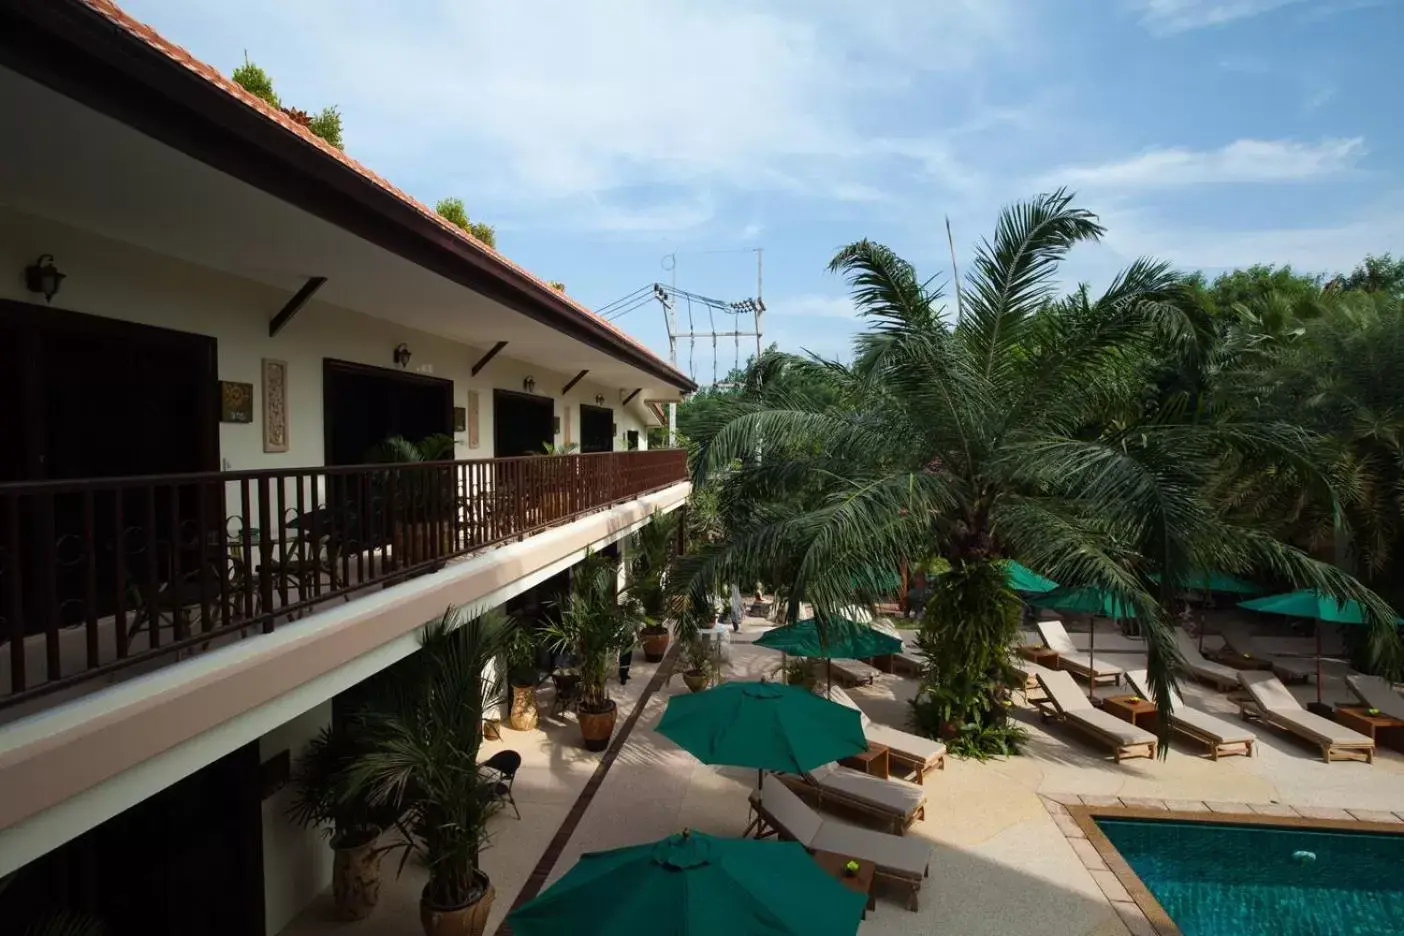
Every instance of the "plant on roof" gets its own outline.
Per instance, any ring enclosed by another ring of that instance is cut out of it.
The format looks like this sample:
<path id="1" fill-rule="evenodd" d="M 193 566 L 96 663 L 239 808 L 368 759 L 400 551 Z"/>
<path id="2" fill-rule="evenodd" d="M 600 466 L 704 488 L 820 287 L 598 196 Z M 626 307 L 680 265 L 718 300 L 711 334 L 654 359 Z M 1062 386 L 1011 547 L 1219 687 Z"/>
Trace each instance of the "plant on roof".
<path id="1" fill-rule="evenodd" d="M 263 69 L 251 62 L 246 58 L 244 64 L 236 67 L 232 73 L 232 79 L 245 90 L 276 108 L 282 108 L 281 102 L 273 87 L 272 79 Z"/>
<path id="2" fill-rule="evenodd" d="M 443 198 L 436 203 L 435 209 L 438 214 L 489 247 L 496 248 L 495 229 L 486 223 L 470 221 L 463 201 L 458 198 Z"/>
<path id="3" fill-rule="evenodd" d="M 1064 297 L 1057 290 L 1060 265 L 1072 247 L 1101 239 L 1103 226 L 1061 189 L 1002 210 L 992 237 L 979 243 L 949 309 L 940 285 L 883 245 L 863 239 L 838 251 L 829 268 L 848 279 L 862 323 L 851 363 L 815 359 L 788 364 L 832 389 L 822 395 L 776 390 L 715 396 L 708 415 L 687 427 L 698 448 L 692 460 L 695 485 L 717 484 L 727 533 L 682 562 L 679 577 L 699 595 L 776 570 L 770 580 L 787 587 L 789 606 L 846 607 L 865 597 L 873 568 L 894 570 L 938 555 L 951 570 L 935 578 L 921 630 L 937 654 L 917 697 L 936 704 L 966 750 L 997 754 L 1009 747 L 1006 652 L 1016 632 L 1009 612 L 1018 606 L 994 563 L 1012 557 L 1067 587 L 1100 587 L 1133 608 L 1145 632 L 1152 697 L 1168 712 L 1175 651 L 1171 584 L 1194 568 L 1217 568 L 1231 574 L 1266 568 L 1281 580 L 1366 604 L 1378 642 L 1399 645 L 1388 606 L 1349 575 L 1273 537 L 1266 521 L 1226 495 L 1236 479 L 1290 471 L 1296 490 L 1335 496 L 1339 478 L 1316 436 L 1283 416 L 1184 404 L 1160 383 L 1167 369 L 1204 374 L 1205 385 L 1217 389 L 1225 377 L 1209 351 L 1223 331 L 1205 326 L 1193 292 L 1168 265 L 1142 258 L 1117 274 L 1099 296 L 1085 286 Z"/>

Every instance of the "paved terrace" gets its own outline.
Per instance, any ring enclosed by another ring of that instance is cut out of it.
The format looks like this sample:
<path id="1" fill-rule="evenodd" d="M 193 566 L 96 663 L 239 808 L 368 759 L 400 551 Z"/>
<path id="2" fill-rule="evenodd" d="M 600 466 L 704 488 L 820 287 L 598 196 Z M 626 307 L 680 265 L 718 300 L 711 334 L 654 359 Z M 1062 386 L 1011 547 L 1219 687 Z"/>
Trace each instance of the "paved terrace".
<path id="1" fill-rule="evenodd" d="M 1316 816 L 1404 822 L 1404 756 L 1383 749 L 1373 765 L 1351 762 L 1322 763 L 1311 748 L 1254 722 L 1259 754 L 1212 762 L 1176 739 L 1167 760 L 1112 762 L 1070 728 L 1042 725 L 1033 709 L 1021 708 L 1018 714 L 1031 733 L 1025 756 L 980 763 L 950 759 L 946 770 L 928 775 L 926 817 L 906 833 L 932 842 L 931 878 L 922 886 L 920 911 L 908 912 L 898 898 L 879 892 L 877 908 L 860 927 L 861 936 L 906 933 L 997 934 L 1032 931 L 1049 936 L 1140 936 L 1154 931 L 1062 810 L 1065 804 L 1159 806 L 1191 810 Z M 636 663 L 628 686 L 610 686 L 624 718 L 637 709 L 637 719 L 600 778 L 600 756 L 582 751 L 574 723 L 542 718 L 542 728 L 526 734 L 503 729 L 503 741 L 486 744 L 485 756 L 504 746 L 521 751 L 525 761 L 515 785 L 522 821 L 507 812 L 494 820 L 495 841 L 482 860 L 498 892 L 488 931 L 496 932 L 516 896 L 556 880 L 585 852 L 647 841 L 690 827 L 726 836 L 743 831 L 754 772 L 704 766 L 653 731 L 671 695 L 687 691 L 680 679 L 654 680 L 656 666 Z M 425 872 L 410 866 L 398 882 L 389 863 L 381 903 L 369 921 L 355 926 L 360 936 L 413 936 L 419 932 L 417 902 Z M 850 693 L 874 720 L 902 726 L 915 681 L 894 676 Z M 780 655 L 748 644 L 769 625 L 748 618 L 725 673 L 728 679 L 755 679 L 776 667 Z M 1127 667 L 1143 664 L 1139 643 L 1109 633 L 1104 625 L 1097 634 L 1098 655 Z M 283 932 L 289 936 L 345 932 L 345 924 L 330 922 L 326 895 Z M 1237 717 L 1224 695 L 1192 684 L 1182 688 L 1189 704 Z M 1347 698 L 1343 683 L 1327 678 L 1327 701 Z M 1314 698 L 1314 688 L 1296 687 L 1301 699 Z M 1085 648 L 1088 634 L 1073 631 L 1073 640 Z"/>

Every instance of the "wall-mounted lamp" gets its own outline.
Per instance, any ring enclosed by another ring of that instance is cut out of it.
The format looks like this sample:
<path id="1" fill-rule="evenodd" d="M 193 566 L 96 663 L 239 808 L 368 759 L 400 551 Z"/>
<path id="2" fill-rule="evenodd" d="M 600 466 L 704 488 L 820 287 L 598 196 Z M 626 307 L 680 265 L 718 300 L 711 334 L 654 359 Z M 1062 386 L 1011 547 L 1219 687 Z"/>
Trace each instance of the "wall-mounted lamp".
<path id="1" fill-rule="evenodd" d="M 605 400 L 605 396 L 602 394 L 596 394 L 594 401 L 597 406 L 604 406 Z"/>
<path id="2" fill-rule="evenodd" d="M 401 343 L 394 348 L 393 357 L 394 363 L 402 369 L 407 368 L 413 354 L 405 343 Z"/>
<path id="3" fill-rule="evenodd" d="M 536 382 L 533 376 L 527 376 L 523 381 L 522 385 L 525 392 L 531 394 L 535 391 Z"/>
<path id="4" fill-rule="evenodd" d="M 54 266 L 54 256 L 47 254 L 43 254 L 33 264 L 25 268 L 25 280 L 27 289 L 34 293 L 42 293 L 46 299 L 46 303 L 51 301 L 53 296 L 58 292 L 62 281 L 67 276 Z"/>

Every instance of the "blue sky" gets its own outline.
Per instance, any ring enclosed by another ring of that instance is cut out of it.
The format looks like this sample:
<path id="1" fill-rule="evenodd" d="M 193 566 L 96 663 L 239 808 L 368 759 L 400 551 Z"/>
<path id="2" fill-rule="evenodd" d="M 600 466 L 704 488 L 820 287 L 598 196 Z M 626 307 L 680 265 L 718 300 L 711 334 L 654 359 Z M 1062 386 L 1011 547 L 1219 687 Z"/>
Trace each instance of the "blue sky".
<path id="1" fill-rule="evenodd" d="M 226 73 L 248 56 L 270 72 L 284 101 L 312 111 L 333 103 L 343 111 L 347 152 L 429 204 L 446 194 L 464 198 L 472 218 L 496 225 L 500 249 L 596 308 L 669 273 L 662 258 L 675 254 L 678 287 L 730 300 L 755 294 L 755 247 L 764 248 L 767 343 L 841 356 L 857 324 L 842 283 L 824 270 L 836 248 L 864 236 L 888 243 L 927 273 L 949 273 L 944 218 L 951 218 L 960 262 L 991 228 L 1000 205 L 1058 185 L 1070 186 L 1110 229 L 1104 243 L 1077 250 L 1064 270 L 1067 282 L 1104 283 L 1116 269 L 1143 253 L 1207 271 L 1263 261 L 1315 271 L 1349 268 L 1367 252 L 1404 252 L 1404 122 L 1399 121 L 1404 0 L 675 0 L 243 0 L 239 3 L 124 0 L 127 10 Z M 661 311 L 650 305 L 626 315 L 619 324 L 666 354 Z M 712 349 L 700 346 L 692 357 L 698 378 L 711 380 Z M 719 370 L 729 368 L 734 351 L 723 342 Z"/>

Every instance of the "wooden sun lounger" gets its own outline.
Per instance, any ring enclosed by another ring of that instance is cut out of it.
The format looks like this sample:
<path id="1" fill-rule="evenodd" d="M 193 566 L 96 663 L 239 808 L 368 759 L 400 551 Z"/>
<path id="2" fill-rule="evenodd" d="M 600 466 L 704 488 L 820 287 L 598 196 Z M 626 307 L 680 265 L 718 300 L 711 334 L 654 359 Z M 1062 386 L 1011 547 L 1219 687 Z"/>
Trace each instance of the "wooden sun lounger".
<path id="1" fill-rule="evenodd" d="M 1363 760 L 1373 764 L 1376 743 L 1370 738 L 1305 709 L 1274 674 L 1262 671 L 1243 671 L 1239 678 L 1251 698 L 1240 703 L 1240 712 L 1246 718 L 1259 718 L 1267 723 L 1318 745 L 1326 763 L 1339 759 Z"/>
<path id="2" fill-rule="evenodd" d="M 1383 677 L 1356 673 L 1346 677 L 1347 685 L 1366 707 L 1378 709 L 1381 714 L 1404 722 L 1404 697 L 1394 690 L 1393 685 Z"/>
<path id="3" fill-rule="evenodd" d="M 1037 705 L 1041 702 L 1047 701 L 1047 696 L 1042 688 L 1038 678 L 1041 673 L 1051 673 L 1056 671 L 1031 661 L 1013 652 L 1010 658 L 1011 668 L 1022 677 L 1025 701 L 1032 705 Z"/>
<path id="4" fill-rule="evenodd" d="M 773 780 L 750 793 L 750 820 L 744 836 L 754 835 L 758 840 L 773 835 L 780 839 L 797 841 L 809 851 L 824 850 L 871 862 L 876 865 L 876 879 L 906 890 L 907 910 L 918 910 L 918 895 L 924 879 L 928 876 L 931 846 L 920 840 L 852 826 L 822 817 L 811 808 L 785 784 Z"/>
<path id="5" fill-rule="evenodd" d="M 826 666 L 850 685 L 861 685 L 873 683 L 876 678 L 883 675 L 882 671 L 871 665 L 858 660 L 848 659 L 834 659 L 826 661 Z"/>
<path id="6" fill-rule="evenodd" d="M 1171 689 L 1171 724 L 1178 731 L 1206 745 L 1211 759 L 1217 761 L 1220 756 L 1237 755 L 1252 756 L 1255 736 L 1239 726 L 1204 711 L 1187 706 L 1177 692 Z M 1128 684 L 1143 698 L 1152 699 L 1149 682 L 1145 669 L 1127 671 Z"/>
<path id="7" fill-rule="evenodd" d="M 1110 747 L 1116 762 L 1133 757 L 1156 758 L 1158 743 L 1156 735 L 1095 707 L 1068 673 L 1060 671 L 1045 671 L 1037 676 L 1048 698 L 1035 703 L 1046 718 L 1055 718 L 1076 727 Z"/>
<path id="8" fill-rule="evenodd" d="M 1035 625 L 1045 645 L 1059 653 L 1059 669 L 1067 670 L 1089 679 L 1093 685 L 1110 678 L 1115 685 L 1120 685 L 1123 672 L 1120 667 L 1111 664 L 1097 662 L 1093 656 L 1077 650 L 1063 626 L 1061 619 L 1037 620 Z"/>
<path id="9" fill-rule="evenodd" d="M 878 821 L 894 834 L 901 835 L 914 822 L 924 817 L 926 795 L 919 787 L 897 781 L 887 780 L 831 763 L 815 769 L 801 776 L 781 775 L 779 779 L 800 797 L 814 802 L 821 808 L 837 807 Z"/>
<path id="10" fill-rule="evenodd" d="M 1201 681 L 1226 691 L 1239 688 L 1238 671 L 1224 664 L 1205 658 L 1200 651 L 1194 638 L 1180 628 L 1175 628 L 1176 643 L 1183 662 L 1183 670 Z"/>
<path id="11" fill-rule="evenodd" d="M 889 761 L 907 772 L 907 778 L 919 785 L 923 784 L 925 774 L 934 769 L 944 769 L 947 749 L 942 742 L 913 734 L 891 726 L 873 722 L 842 688 L 833 685 L 825 691 L 823 687 L 816 687 L 816 693 L 857 711 L 866 737 L 869 741 L 884 745 L 889 749 Z"/>

